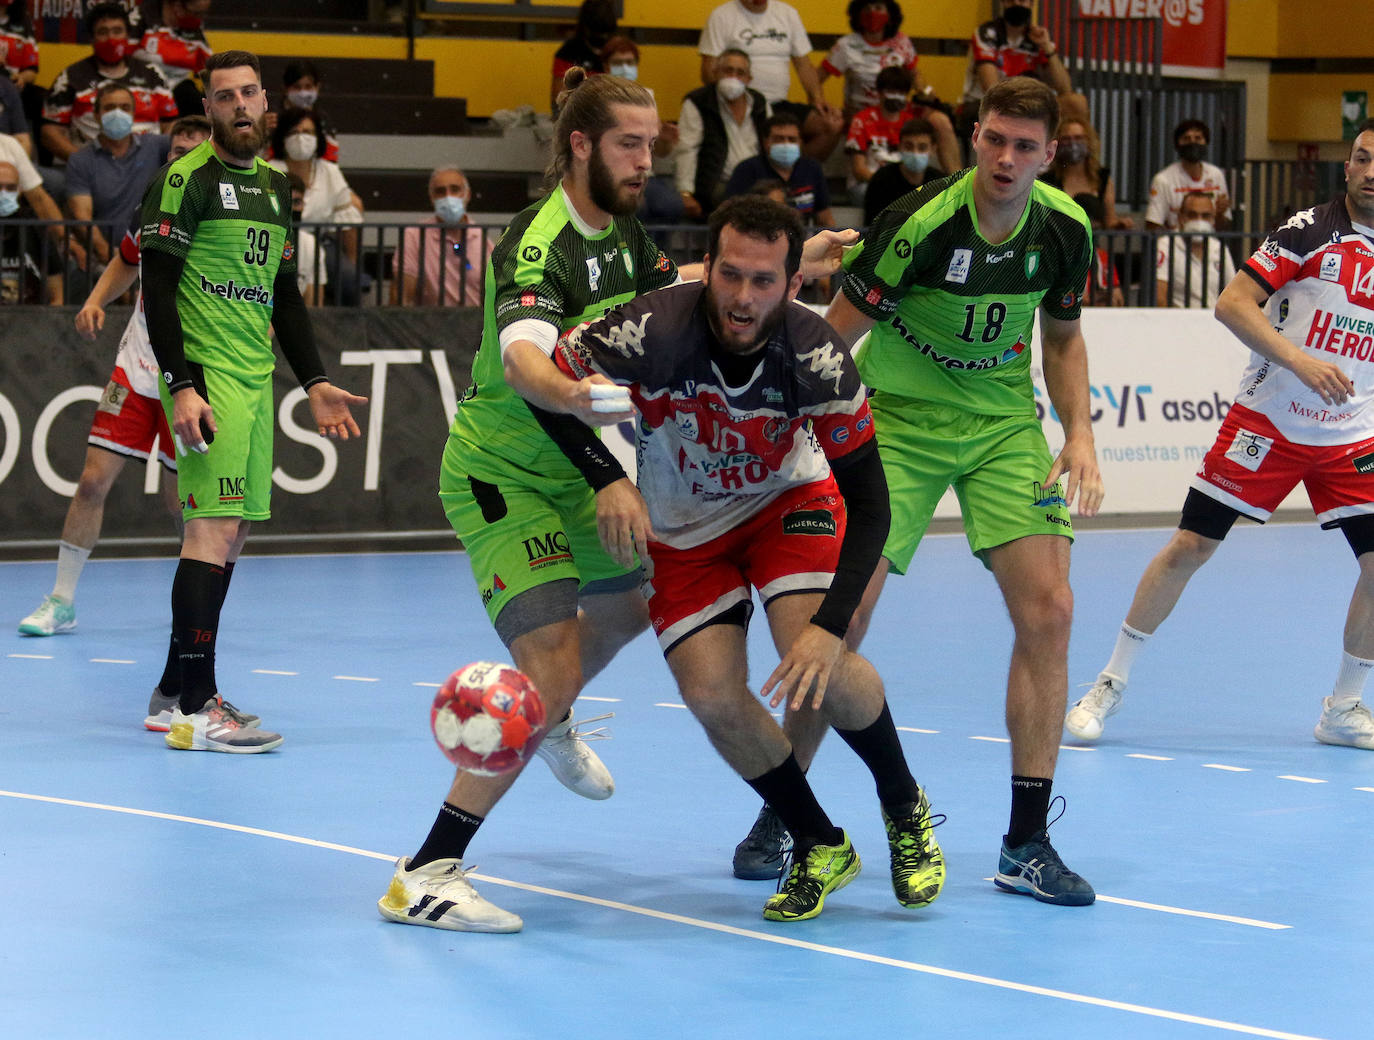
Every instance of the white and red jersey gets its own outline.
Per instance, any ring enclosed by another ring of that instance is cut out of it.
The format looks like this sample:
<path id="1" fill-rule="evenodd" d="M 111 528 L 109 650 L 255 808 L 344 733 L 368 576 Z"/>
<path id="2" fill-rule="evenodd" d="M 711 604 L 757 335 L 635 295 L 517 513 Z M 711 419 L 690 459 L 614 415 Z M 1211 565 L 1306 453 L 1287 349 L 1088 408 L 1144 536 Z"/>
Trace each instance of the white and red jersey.
<path id="1" fill-rule="evenodd" d="M 177 118 L 178 110 L 165 76 L 159 68 L 134 57 L 124 58 L 125 74 L 117 79 L 104 76 L 95 58 L 91 56 L 74 63 L 59 73 L 45 101 L 43 119 L 69 127 L 74 139 L 83 144 L 96 139 L 101 127 L 94 111 L 98 90 L 107 83 L 116 82 L 130 90 L 135 102 L 133 133 L 158 132 L 161 122 Z"/>
<path id="2" fill-rule="evenodd" d="M 1274 328 L 1298 348 L 1339 366 L 1354 383 L 1355 394 L 1343 404 L 1329 406 L 1287 369 L 1252 353 L 1235 401 L 1266 416 L 1284 436 L 1295 443 L 1321 445 L 1356 443 L 1374 435 L 1374 242 L 1374 228 L 1351 222 L 1343 196 L 1328 203 L 1298 213 L 1271 234 L 1241 268 L 1271 294 L 1264 310 Z"/>
<path id="3" fill-rule="evenodd" d="M 5 73 L 12 75 L 31 69 L 37 69 L 39 62 L 39 52 L 32 28 L 23 18 L 0 23 L 0 62 Z"/>
<path id="4" fill-rule="evenodd" d="M 214 53 L 200 28 L 187 30 L 168 25 L 150 24 L 144 27 L 136 56 L 161 68 L 172 89 L 193 75 L 200 76 L 208 59 Z"/>
<path id="5" fill-rule="evenodd" d="M 159 395 L 160 369 L 151 347 L 143 305 L 143 298 L 140 290 L 133 312 L 122 335 L 115 364 L 125 372 L 131 389 L 141 396 L 157 399 Z M 119 247 L 120 257 L 124 262 L 136 267 L 140 265 L 141 253 L 137 232 L 127 231 Z"/>
<path id="6" fill-rule="evenodd" d="M 874 438 L 872 418 L 858 370 L 841 339 L 822 318 L 796 303 L 786 305 L 783 320 L 757 356 L 757 363 L 741 385 L 731 385 L 721 370 L 741 364 L 739 357 L 713 358 L 714 336 L 707 321 L 704 284 L 693 281 L 650 292 L 614 309 L 597 322 L 571 330 L 560 341 L 554 356 L 561 369 L 580 379 L 597 372 L 628 388 L 641 417 L 636 436 L 638 477 L 657 540 L 675 549 L 693 548 L 739 526 L 790 489 L 823 480 L 831 473 L 828 460 L 841 458 Z"/>
<path id="7" fill-rule="evenodd" d="M 869 44 L 860 33 L 850 33 L 837 39 L 822 64 L 822 68 L 831 76 L 845 76 L 844 104 L 846 111 L 857 111 L 862 108 L 879 104 L 881 99 L 875 85 L 876 77 L 881 70 L 888 67 L 906 68 L 915 73 L 918 62 L 914 44 L 905 34 L 899 32 L 875 44 Z"/>

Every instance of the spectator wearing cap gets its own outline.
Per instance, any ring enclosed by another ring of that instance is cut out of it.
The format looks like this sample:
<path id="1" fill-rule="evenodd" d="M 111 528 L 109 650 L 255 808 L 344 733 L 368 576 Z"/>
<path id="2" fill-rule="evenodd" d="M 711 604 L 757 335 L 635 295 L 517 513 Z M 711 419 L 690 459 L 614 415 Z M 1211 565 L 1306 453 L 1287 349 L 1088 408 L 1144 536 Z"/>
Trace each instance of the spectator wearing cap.
<path id="1" fill-rule="evenodd" d="M 434 210 L 431 227 L 406 227 L 393 272 L 392 299 L 406 305 L 433 306 L 480 306 L 483 299 L 483 287 L 486 264 L 496 244 L 496 237 L 471 224 L 468 207 L 472 196 L 471 187 L 463 171 L 456 166 L 441 166 L 431 173 L 427 190 Z"/>

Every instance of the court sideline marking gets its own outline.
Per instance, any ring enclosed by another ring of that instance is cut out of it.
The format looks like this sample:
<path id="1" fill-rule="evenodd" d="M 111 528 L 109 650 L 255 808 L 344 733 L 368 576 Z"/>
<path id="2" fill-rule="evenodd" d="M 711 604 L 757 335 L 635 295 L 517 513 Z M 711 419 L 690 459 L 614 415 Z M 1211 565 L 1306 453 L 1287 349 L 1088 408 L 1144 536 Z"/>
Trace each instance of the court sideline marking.
<path id="1" fill-rule="evenodd" d="M 487 883 L 619 911 L 666 922 L 812 952 L 923 974 L 1139 1015 L 1276 1040 L 1322 1040 L 1312 1036 L 1281 1031 L 996 978 L 791 938 L 532 884 L 472 873 L 471 878 Z M 163 812 L 12 791 L 0 790 L 0 797 L 89 809 L 182 823 L 275 839 L 294 844 L 336 851 L 392 863 L 397 858 L 384 853 L 258 828 Z"/>

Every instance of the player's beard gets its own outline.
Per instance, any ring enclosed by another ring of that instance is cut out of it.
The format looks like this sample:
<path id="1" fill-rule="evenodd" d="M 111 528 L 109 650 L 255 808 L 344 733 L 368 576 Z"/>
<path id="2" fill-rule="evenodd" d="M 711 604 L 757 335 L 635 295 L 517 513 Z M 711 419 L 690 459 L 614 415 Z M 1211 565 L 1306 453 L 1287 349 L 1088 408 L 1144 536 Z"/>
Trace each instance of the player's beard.
<path id="1" fill-rule="evenodd" d="M 242 134 L 235 128 L 234 123 L 247 114 L 236 112 L 230 121 L 212 117 L 212 139 L 223 151 L 234 158 L 242 160 L 250 160 L 259 153 L 267 142 L 266 112 L 255 119 L 252 132 L 246 135 Z"/>
<path id="2" fill-rule="evenodd" d="M 756 318 L 749 330 L 751 335 L 746 341 L 726 326 L 725 312 L 731 309 L 719 300 L 708 281 L 706 288 L 706 302 L 708 322 L 718 342 L 729 353 L 741 355 L 750 353 L 766 343 L 782 321 L 788 301 L 785 297 L 772 309 Z"/>
<path id="3" fill-rule="evenodd" d="M 624 191 L 616 181 L 609 167 L 602 158 L 599 144 L 591 153 L 588 168 L 588 191 L 594 205 L 601 210 L 614 216 L 630 216 L 636 211 L 641 194 Z"/>

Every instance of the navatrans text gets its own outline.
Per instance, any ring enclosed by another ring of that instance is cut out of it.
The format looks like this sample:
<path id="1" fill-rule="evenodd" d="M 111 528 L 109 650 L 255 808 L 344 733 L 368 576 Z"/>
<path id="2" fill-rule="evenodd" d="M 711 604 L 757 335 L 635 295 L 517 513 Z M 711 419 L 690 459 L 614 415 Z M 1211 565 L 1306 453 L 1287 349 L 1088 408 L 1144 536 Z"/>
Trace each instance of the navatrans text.
<path id="1" fill-rule="evenodd" d="M 211 282 L 201 275 L 200 279 L 202 291 L 229 300 L 260 304 L 266 306 L 272 306 L 273 296 L 269 289 L 261 285 L 239 286 L 231 279 L 226 283 Z"/>

